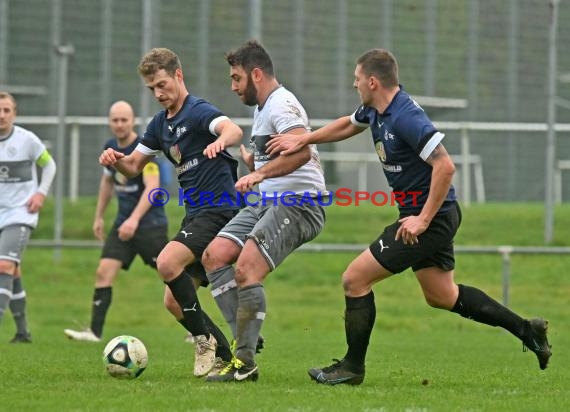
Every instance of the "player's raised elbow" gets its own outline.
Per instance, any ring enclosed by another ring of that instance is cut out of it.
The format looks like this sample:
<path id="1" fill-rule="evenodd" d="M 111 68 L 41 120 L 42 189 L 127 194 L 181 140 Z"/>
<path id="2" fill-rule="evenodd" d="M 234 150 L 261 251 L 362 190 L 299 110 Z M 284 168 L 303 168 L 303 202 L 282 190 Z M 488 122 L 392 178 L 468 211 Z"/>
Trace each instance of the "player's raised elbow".
<path id="1" fill-rule="evenodd" d="M 455 174 L 456 168 L 454 163 L 450 156 L 447 156 L 447 158 L 445 162 L 444 163 L 444 172 L 452 177 Z"/>

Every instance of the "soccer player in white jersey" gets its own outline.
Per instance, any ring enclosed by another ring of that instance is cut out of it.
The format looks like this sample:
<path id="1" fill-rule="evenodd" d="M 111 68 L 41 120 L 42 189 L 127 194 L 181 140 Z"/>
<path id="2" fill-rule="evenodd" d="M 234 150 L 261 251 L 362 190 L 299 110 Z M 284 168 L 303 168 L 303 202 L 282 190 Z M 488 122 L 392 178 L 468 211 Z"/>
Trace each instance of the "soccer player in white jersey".
<path id="1" fill-rule="evenodd" d="M 439 132 L 423 110 L 403 89 L 399 82 L 397 60 L 388 50 L 372 49 L 361 55 L 356 62 L 354 86 L 360 97 L 362 103 L 352 115 L 344 116 L 316 131 L 302 136 L 287 135 L 274 137 L 267 148 L 269 153 L 293 154 L 308 144 L 340 141 L 351 137 L 370 127 L 374 145 L 387 180 L 394 192 L 419 193 L 417 199 L 410 196 L 399 203 L 399 219 L 387 227 L 372 244 L 349 264 L 342 276 L 345 298 L 345 331 L 347 351 L 342 359 L 329 366 L 309 369 L 310 378 L 321 384 L 361 384 L 365 376 L 365 358 L 376 315 L 373 285 L 411 267 L 415 274 L 427 303 L 432 307 L 450 311 L 472 320 L 492 326 L 502 327 L 522 341 L 523 345 L 535 353 L 541 370 L 547 367 L 551 352 L 547 336 L 548 321 L 540 318 L 526 319 L 511 311 L 476 287 L 455 283 L 454 276 L 455 265 L 453 240 L 461 222 L 461 212 L 451 183 L 455 168 L 452 160 L 442 143 L 443 133 Z"/>
<path id="2" fill-rule="evenodd" d="M 31 231 L 38 225 L 38 214 L 42 207 L 56 171 L 55 163 L 44 145 L 34 133 L 14 124 L 17 107 L 15 98 L 9 93 L 0 91 L 0 253 L 0 321 L 9 305 L 17 327 L 16 333 L 11 343 L 31 343 L 31 335 L 28 329 L 26 317 L 26 294 L 22 284 L 20 264 L 23 252 L 27 245 Z M 40 185 L 38 185 L 36 165 L 42 169 Z"/>
<path id="3" fill-rule="evenodd" d="M 250 191 L 258 184 L 261 199 L 256 203 L 248 192 L 245 198 L 247 206 L 223 228 L 205 250 L 202 260 L 211 284 L 212 293 L 226 320 L 229 324 L 236 340 L 234 357 L 229 365 L 219 373 L 208 376 L 207 381 L 255 381 L 258 377 L 258 369 L 255 360 L 255 349 L 266 311 L 265 295 L 262 283 L 266 276 L 273 270 L 295 249 L 317 236 L 324 226 L 325 214 L 320 202 L 316 200 L 328 195 L 316 148 L 308 146 L 293 156 L 269 156 L 264 149 L 271 134 L 282 133 L 304 134 L 310 129 L 306 112 L 295 96 L 276 81 L 270 56 L 258 41 L 247 42 L 238 49 L 229 53 L 226 58 L 230 66 L 231 88 L 241 99 L 244 104 L 255 107 L 251 139 L 252 155 L 241 146 L 242 156 L 251 172 L 237 180 L 236 189 L 243 194 Z"/>

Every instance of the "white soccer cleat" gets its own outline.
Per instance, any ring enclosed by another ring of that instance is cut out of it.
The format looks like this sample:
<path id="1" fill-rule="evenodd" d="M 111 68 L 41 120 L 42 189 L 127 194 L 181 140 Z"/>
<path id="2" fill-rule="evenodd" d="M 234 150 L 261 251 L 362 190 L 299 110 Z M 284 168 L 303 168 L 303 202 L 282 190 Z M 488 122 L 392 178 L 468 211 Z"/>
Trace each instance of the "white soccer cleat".
<path id="1" fill-rule="evenodd" d="M 214 367 L 216 360 L 215 351 L 216 353 L 217 341 L 211 333 L 208 340 L 205 335 L 194 336 L 195 351 L 194 372 L 194 376 L 201 377 L 207 375 Z"/>
<path id="2" fill-rule="evenodd" d="M 96 342 L 100 342 L 101 338 L 97 337 L 90 329 L 86 329 L 82 331 L 78 331 L 70 329 L 65 329 L 64 334 L 70 339 L 80 341 Z"/>

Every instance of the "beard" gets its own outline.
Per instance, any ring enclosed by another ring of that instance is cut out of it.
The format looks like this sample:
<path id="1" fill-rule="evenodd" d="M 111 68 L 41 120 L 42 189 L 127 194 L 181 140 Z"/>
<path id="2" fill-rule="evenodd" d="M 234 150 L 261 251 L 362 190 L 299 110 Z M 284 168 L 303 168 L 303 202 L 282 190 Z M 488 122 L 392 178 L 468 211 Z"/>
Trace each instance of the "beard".
<path id="1" fill-rule="evenodd" d="M 242 96 L 244 104 L 250 106 L 254 106 L 258 104 L 257 95 L 257 91 L 254 85 L 253 86 L 253 81 L 251 77 L 251 74 L 248 74 L 247 85 Z"/>

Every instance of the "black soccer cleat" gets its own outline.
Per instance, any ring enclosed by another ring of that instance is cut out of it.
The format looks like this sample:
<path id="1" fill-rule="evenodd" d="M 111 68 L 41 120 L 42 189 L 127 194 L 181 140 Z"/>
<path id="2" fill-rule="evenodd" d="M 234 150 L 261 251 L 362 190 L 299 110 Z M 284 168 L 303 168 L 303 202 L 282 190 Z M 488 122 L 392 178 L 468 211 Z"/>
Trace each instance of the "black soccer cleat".
<path id="1" fill-rule="evenodd" d="M 234 357 L 228 365 L 217 374 L 211 374 L 206 377 L 206 382 L 244 382 L 249 381 L 254 382 L 258 380 L 259 374 L 258 367 L 254 362 L 247 364 Z"/>
<path id="2" fill-rule="evenodd" d="M 30 332 L 25 332 L 27 333 L 16 333 L 14 337 L 8 342 L 10 343 L 32 343 L 32 338 Z"/>
<path id="3" fill-rule="evenodd" d="M 526 335 L 523 339 L 523 351 L 526 351 L 527 348 L 533 352 L 534 352 L 538 360 L 540 369 L 543 370 L 547 368 L 550 357 L 552 356 L 551 347 L 547 339 L 548 321 L 540 318 L 529 319 L 529 328 Z"/>
<path id="4" fill-rule="evenodd" d="M 348 362 L 344 359 L 339 361 L 337 360 L 330 366 L 322 368 L 312 368 L 308 370 L 309 377 L 315 381 L 322 384 L 331 385 L 343 384 L 358 385 L 363 382 L 365 374 L 363 366 L 362 368 L 362 372 L 355 372 L 349 368 Z"/>

